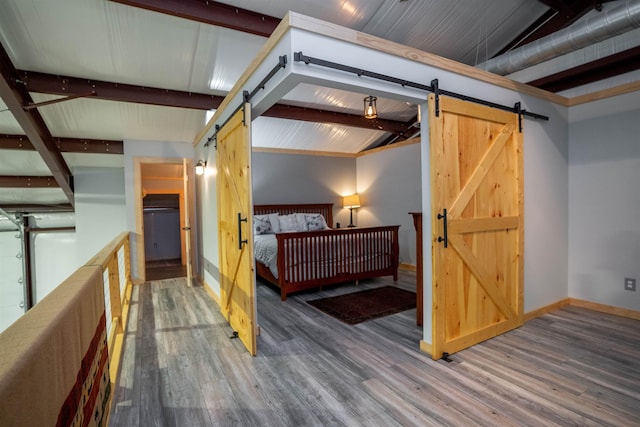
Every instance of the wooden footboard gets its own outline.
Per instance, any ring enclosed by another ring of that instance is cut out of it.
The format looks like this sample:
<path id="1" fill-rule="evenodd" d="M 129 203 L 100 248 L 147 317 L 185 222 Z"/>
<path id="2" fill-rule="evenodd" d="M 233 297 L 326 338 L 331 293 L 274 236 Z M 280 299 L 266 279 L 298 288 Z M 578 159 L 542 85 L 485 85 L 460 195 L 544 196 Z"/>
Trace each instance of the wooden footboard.
<path id="1" fill-rule="evenodd" d="M 281 233 L 276 235 L 278 243 L 278 285 L 281 290 L 281 297 L 284 301 L 289 293 L 324 285 L 348 282 L 363 279 L 390 275 L 397 281 L 399 260 L 398 225 L 390 226 L 328 230 L 311 232 Z"/>

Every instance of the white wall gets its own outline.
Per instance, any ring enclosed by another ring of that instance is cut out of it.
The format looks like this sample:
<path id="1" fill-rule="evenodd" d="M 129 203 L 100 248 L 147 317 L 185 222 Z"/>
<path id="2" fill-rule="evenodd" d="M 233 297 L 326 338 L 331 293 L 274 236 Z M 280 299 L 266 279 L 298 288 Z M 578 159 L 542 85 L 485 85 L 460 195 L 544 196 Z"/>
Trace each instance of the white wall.
<path id="1" fill-rule="evenodd" d="M 342 208 L 342 196 L 349 195 L 356 192 L 356 157 L 338 157 L 290 154 L 259 152 L 253 152 L 252 157 L 253 200 L 254 204 L 286 203 L 333 203 L 334 227 L 336 222 L 340 222 L 344 228 L 349 222 L 349 210 Z"/>
<path id="2" fill-rule="evenodd" d="M 200 150 L 197 156 L 198 159 L 206 160 L 208 165 L 203 176 L 196 176 L 196 218 L 198 230 L 201 230 L 198 240 L 199 268 L 198 274 L 212 290 L 216 295 L 220 296 L 220 285 L 218 241 L 217 210 L 216 179 L 217 172 L 215 168 L 215 151 L 212 146 L 210 150 L 206 148 Z"/>
<path id="3" fill-rule="evenodd" d="M 547 104 L 533 110 L 551 115 L 548 122 L 529 119 L 524 121 L 524 195 L 525 251 L 524 268 L 525 279 L 524 312 L 526 313 L 564 299 L 568 296 L 568 199 L 569 195 L 568 182 L 568 133 L 567 108 Z"/>
<path id="4" fill-rule="evenodd" d="M 75 198 L 75 210 L 78 256 L 77 267 L 84 264 L 115 238 L 120 233 L 127 230 L 126 212 L 129 205 L 125 203 L 125 176 L 122 168 L 91 168 L 74 168 Z"/>
<path id="5" fill-rule="evenodd" d="M 412 217 L 408 212 L 418 212 L 422 210 L 421 156 L 420 143 L 418 143 L 389 149 L 358 157 L 357 162 L 357 186 L 361 199 L 362 207 L 357 210 L 357 224 L 363 226 L 390 225 L 399 225 L 400 262 L 409 264 L 416 265 L 416 259 L 415 230 Z"/>
<path id="6" fill-rule="evenodd" d="M 570 124 L 569 179 L 569 295 L 575 298 L 640 311 L 640 288 L 635 292 L 626 291 L 623 286 L 625 277 L 640 279 L 640 142 L 638 138 L 640 134 L 640 103 L 636 103 L 636 110 L 608 113 L 612 111 L 600 102 L 595 102 L 582 108 L 577 120 Z M 615 103 L 616 99 L 608 99 L 607 103 Z"/>

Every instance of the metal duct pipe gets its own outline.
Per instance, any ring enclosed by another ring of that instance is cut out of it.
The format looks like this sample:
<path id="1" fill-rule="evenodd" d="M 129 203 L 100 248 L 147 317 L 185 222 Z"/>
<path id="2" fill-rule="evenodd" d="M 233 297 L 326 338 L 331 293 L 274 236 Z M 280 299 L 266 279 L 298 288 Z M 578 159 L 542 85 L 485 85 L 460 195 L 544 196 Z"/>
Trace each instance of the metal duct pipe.
<path id="1" fill-rule="evenodd" d="M 516 49 L 478 65 L 479 68 L 501 75 L 506 75 L 554 58 L 640 27 L 640 0 L 627 0 L 622 4 L 606 9 L 598 15 Z"/>

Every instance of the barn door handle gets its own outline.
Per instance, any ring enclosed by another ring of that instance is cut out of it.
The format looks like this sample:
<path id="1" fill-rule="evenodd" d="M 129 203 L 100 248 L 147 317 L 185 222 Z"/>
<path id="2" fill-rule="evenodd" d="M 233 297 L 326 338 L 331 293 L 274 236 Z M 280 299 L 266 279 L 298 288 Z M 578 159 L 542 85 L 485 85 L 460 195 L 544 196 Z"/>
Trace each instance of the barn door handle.
<path id="1" fill-rule="evenodd" d="M 247 223 L 248 220 L 246 216 L 244 219 L 239 211 L 237 215 L 238 221 L 238 242 L 239 248 L 241 251 L 243 243 L 244 244 L 248 244 L 248 240 L 246 239 L 242 240 L 242 234 L 241 223 L 243 222 Z"/>
<path id="2" fill-rule="evenodd" d="M 447 219 L 447 209 L 443 209 L 443 213 L 442 214 L 438 213 L 437 218 L 438 220 L 442 219 L 443 221 L 443 231 L 444 237 L 440 236 L 437 238 L 438 242 L 444 242 L 444 248 L 448 248 L 448 240 Z"/>

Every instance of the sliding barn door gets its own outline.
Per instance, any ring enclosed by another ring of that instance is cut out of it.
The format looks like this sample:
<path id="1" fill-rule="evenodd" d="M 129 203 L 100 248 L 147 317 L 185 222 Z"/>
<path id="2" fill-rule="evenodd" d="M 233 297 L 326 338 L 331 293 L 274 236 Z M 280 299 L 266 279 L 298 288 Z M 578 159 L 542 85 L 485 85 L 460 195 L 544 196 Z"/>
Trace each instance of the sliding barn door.
<path id="1" fill-rule="evenodd" d="M 251 151 L 250 128 L 250 104 L 246 103 L 217 133 L 217 195 L 219 238 L 220 282 L 221 289 L 220 302 L 222 313 L 252 355 L 256 355 L 256 304 L 252 225 L 252 198 L 250 161 Z"/>
<path id="2" fill-rule="evenodd" d="M 436 114 L 435 98 L 432 94 L 429 98 L 432 209 L 433 287 L 433 315 L 432 358 L 439 359 L 446 353 L 453 353 L 521 325 L 523 321 L 523 163 L 522 136 L 518 129 L 518 118 L 516 114 L 446 97 L 440 97 L 438 117 Z"/>

